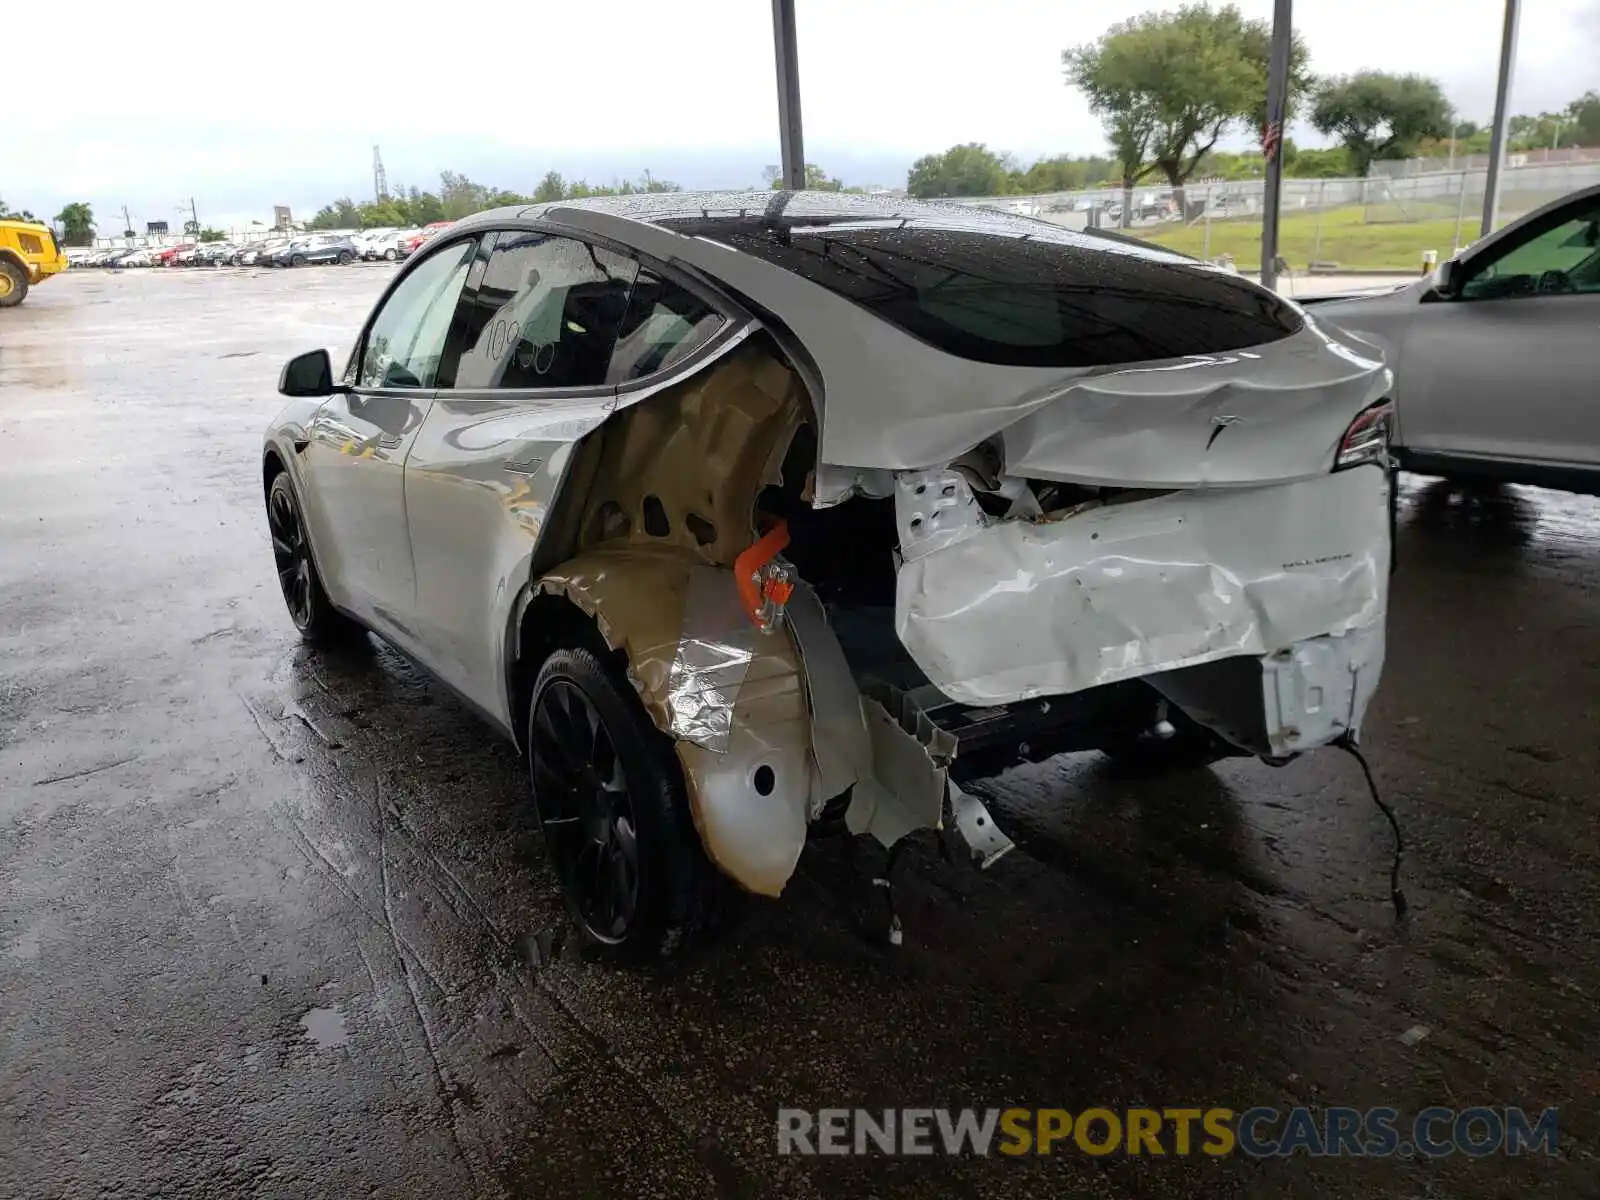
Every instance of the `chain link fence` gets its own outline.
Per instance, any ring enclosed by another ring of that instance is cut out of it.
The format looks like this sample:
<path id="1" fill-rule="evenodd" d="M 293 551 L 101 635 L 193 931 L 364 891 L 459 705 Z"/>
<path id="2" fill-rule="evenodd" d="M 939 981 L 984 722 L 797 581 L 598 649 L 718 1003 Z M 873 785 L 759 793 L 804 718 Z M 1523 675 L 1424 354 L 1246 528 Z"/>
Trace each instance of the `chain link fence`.
<path id="1" fill-rule="evenodd" d="M 1282 189 L 1278 252 L 1293 272 L 1417 272 L 1429 250 L 1441 261 L 1477 239 L 1488 172 L 1475 164 L 1461 169 L 1402 174 L 1380 173 L 1364 179 L 1284 179 Z M 1036 217 L 1068 228 L 1116 227 L 1136 236 L 1206 260 L 1229 260 L 1242 270 L 1259 270 L 1264 181 L 1254 180 L 1195 182 L 1181 189 L 1145 185 L 1134 189 L 1126 218 L 1121 189 L 962 199 L 959 203 Z M 1600 161 L 1590 159 L 1510 165 L 1502 174 L 1499 220 L 1501 224 L 1583 187 L 1600 184 Z"/>

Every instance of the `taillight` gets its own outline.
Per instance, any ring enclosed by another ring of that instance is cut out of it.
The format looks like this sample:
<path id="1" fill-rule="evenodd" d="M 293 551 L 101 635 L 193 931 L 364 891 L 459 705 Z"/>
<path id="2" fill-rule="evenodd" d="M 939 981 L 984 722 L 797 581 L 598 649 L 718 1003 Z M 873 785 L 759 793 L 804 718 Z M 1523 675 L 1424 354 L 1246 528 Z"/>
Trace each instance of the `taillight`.
<path id="1" fill-rule="evenodd" d="M 1395 412 L 1393 400 L 1383 400 L 1362 411 L 1349 425 L 1340 442 L 1333 467 L 1334 471 L 1374 462 L 1387 468 L 1389 464 L 1389 446 Z"/>

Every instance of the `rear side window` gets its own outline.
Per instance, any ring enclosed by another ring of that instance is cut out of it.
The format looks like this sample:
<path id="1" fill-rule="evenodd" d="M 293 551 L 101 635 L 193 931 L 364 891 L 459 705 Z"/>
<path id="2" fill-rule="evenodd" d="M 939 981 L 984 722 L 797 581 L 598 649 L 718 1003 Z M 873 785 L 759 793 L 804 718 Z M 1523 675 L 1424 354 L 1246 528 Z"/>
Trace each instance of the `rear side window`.
<path id="1" fill-rule="evenodd" d="M 1028 367 L 1088 367 L 1236 350 L 1281 339 L 1301 329 L 1301 317 L 1286 303 L 1239 278 L 1141 245 L 1062 231 L 1041 224 L 1039 234 L 917 219 L 819 221 L 815 216 L 790 220 L 733 216 L 661 221 L 668 228 L 717 240 L 805 277 L 946 353 L 981 362 Z"/>
<path id="2" fill-rule="evenodd" d="M 605 384 L 614 345 L 625 314 L 637 264 L 631 259 L 575 239 L 534 232 L 500 232 L 480 280 L 461 306 L 459 341 L 464 347 L 455 379 L 456 388 L 566 388 Z"/>
<path id="3" fill-rule="evenodd" d="M 629 306 L 612 354 L 608 382 L 621 384 L 665 370 L 705 343 L 719 330 L 724 319 L 718 310 L 680 286 L 647 270 L 641 270 L 634 284 Z"/>

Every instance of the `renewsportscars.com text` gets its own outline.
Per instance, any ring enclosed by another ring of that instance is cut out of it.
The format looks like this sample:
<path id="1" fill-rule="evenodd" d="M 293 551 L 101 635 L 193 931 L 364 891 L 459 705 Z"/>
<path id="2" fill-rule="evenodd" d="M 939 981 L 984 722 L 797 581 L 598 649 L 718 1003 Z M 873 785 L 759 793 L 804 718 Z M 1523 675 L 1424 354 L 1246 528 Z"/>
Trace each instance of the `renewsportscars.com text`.
<path id="1" fill-rule="evenodd" d="M 1438 1107 L 1428 1107 L 1407 1118 L 1391 1107 L 1325 1109 L 1256 1107 L 1241 1111 L 1220 1107 L 1125 1108 L 1030 1108 L 778 1109 L 777 1148 L 779 1155 L 1047 1155 L 1055 1153 L 1140 1156 L 1243 1155 L 1250 1157 L 1422 1157 L 1557 1154 L 1558 1110 L 1552 1107 L 1534 1113 L 1517 1107 Z"/>

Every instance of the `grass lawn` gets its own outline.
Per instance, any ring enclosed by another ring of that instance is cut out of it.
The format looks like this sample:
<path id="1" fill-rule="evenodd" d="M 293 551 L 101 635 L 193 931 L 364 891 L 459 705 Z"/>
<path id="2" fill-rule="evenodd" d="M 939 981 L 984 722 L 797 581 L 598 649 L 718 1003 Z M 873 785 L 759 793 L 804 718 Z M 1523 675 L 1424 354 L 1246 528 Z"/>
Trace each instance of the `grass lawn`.
<path id="1" fill-rule="evenodd" d="M 1435 250 L 1440 261 L 1450 257 L 1455 246 L 1457 224 L 1454 216 L 1406 223 L 1368 223 L 1364 206 L 1354 205 L 1320 213 L 1320 249 L 1318 237 L 1319 213 L 1286 212 L 1280 220 L 1279 251 L 1293 270 L 1304 271 L 1314 259 L 1349 269 L 1407 272 L 1420 270 L 1424 250 Z M 1261 219 L 1259 215 L 1210 221 L 1209 244 L 1204 221 L 1137 233 L 1146 240 L 1197 257 L 1213 258 L 1230 253 L 1240 269 L 1260 268 Z M 1476 239 L 1478 213 L 1469 209 L 1461 224 L 1462 245 Z"/>

